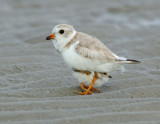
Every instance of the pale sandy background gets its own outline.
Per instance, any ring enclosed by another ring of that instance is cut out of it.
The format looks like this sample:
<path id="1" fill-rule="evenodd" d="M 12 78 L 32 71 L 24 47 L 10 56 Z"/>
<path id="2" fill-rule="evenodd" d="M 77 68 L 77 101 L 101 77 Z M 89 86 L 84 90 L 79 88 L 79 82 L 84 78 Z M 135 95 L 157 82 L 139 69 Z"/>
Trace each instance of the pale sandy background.
<path id="1" fill-rule="evenodd" d="M 160 0 L 78 0 L 23 0 L 0 0 L 0 123 L 5 124 L 65 124 L 99 124 L 97 123 L 110 124 L 160 124 Z M 119 55 L 140 60 L 143 64 L 135 65 L 126 65 L 127 71 L 123 74 L 119 72 L 112 73 L 113 78 L 100 89 L 103 93 L 86 96 L 81 96 L 74 93 L 80 90 L 79 85 L 77 80 L 73 78 L 70 70 L 65 64 L 60 54 L 55 51 L 51 41 L 46 41 L 45 37 L 50 34 L 53 27 L 60 23 L 65 23 L 74 25 L 75 29 L 86 33 L 94 35 L 104 42 L 109 48 Z"/>

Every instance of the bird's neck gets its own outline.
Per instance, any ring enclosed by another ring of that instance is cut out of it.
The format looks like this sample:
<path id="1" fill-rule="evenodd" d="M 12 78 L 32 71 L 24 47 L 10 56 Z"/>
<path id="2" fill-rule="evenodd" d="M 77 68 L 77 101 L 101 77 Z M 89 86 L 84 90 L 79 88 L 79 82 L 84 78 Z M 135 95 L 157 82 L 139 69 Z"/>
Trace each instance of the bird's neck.
<path id="1" fill-rule="evenodd" d="M 64 51 L 66 44 L 68 44 L 76 34 L 76 31 L 74 31 L 71 36 L 70 36 L 67 38 L 65 38 L 57 39 L 57 41 L 53 41 L 53 43 L 55 47 L 58 51 L 62 53 Z"/>

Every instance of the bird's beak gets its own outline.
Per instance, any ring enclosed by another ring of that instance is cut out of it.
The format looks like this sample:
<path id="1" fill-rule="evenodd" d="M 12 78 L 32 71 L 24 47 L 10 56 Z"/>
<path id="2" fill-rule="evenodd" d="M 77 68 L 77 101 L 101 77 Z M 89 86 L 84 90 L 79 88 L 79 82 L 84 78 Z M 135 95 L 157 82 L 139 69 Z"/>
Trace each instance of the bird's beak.
<path id="1" fill-rule="evenodd" d="M 47 38 L 46 36 L 46 40 L 54 39 L 55 37 L 55 35 L 54 34 L 50 34 Z"/>

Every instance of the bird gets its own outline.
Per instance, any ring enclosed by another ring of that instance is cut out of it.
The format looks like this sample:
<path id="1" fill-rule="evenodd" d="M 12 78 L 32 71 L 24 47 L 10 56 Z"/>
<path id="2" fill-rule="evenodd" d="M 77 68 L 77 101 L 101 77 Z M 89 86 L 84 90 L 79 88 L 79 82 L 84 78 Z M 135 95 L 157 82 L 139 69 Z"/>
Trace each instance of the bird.
<path id="1" fill-rule="evenodd" d="M 88 87 L 92 81 L 94 74 L 94 72 L 85 71 L 81 70 L 73 70 L 73 76 L 77 78 L 80 83 L 80 86 L 82 90 L 86 91 Z M 109 73 L 97 72 L 97 76 L 96 80 L 91 89 L 91 91 L 89 91 L 89 94 L 93 94 L 93 92 L 97 92 L 100 93 L 100 91 L 95 87 L 99 87 L 103 85 L 102 84 L 106 82 L 111 78 L 113 77 L 110 75 L 107 74 Z"/>
<path id="2" fill-rule="evenodd" d="M 61 53 L 63 58 L 66 63 L 73 71 L 73 76 L 75 76 L 80 82 L 80 86 L 83 91 L 82 92 L 78 92 L 78 94 L 83 95 L 88 95 L 93 94 L 96 92 L 100 92 L 96 87 L 102 86 L 103 83 L 107 82 L 109 78 L 113 78 L 110 74 L 111 72 L 119 70 L 123 71 L 124 69 L 124 65 L 127 64 L 137 64 L 141 63 L 140 61 L 132 59 L 128 59 L 124 57 L 119 56 L 114 53 L 97 38 L 88 34 L 76 31 L 72 25 L 64 24 L 58 24 L 53 28 L 52 32 L 48 37 L 47 35 L 46 40 L 52 40 L 53 43 L 56 50 Z"/>

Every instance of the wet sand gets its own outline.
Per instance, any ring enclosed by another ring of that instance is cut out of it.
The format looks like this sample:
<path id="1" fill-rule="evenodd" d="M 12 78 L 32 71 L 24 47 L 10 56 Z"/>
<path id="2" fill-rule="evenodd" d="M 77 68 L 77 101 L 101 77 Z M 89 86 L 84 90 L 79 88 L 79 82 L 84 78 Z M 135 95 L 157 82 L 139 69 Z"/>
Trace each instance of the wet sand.
<path id="1" fill-rule="evenodd" d="M 1 1 L 0 10 L 0 76 L 0 123 L 4 124 L 27 124 L 29 123 L 42 124 L 46 123 L 51 124 L 98 124 L 96 123 L 122 124 L 126 123 L 133 124 L 156 124 L 160 123 L 160 35 L 160 0 L 137 0 L 133 0 L 92 1 L 87 0 L 76 1 L 72 0 L 70 1 L 32 0 L 7 0 Z M 80 91 L 79 82 L 73 77 L 70 69 L 65 64 L 60 54 L 54 48 L 51 41 L 46 41 L 45 38 L 50 34 L 53 27 L 61 23 L 65 23 L 73 25 L 77 31 L 88 33 L 97 37 L 114 52 L 118 55 L 139 60 L 143 63 L 136 65 L 127 65 L 125 73 L 117 72 L 112 73 L 113 78 L 100 88 L 103 93 L 85 96 L 76 95 L 76 92 Z"/>

